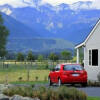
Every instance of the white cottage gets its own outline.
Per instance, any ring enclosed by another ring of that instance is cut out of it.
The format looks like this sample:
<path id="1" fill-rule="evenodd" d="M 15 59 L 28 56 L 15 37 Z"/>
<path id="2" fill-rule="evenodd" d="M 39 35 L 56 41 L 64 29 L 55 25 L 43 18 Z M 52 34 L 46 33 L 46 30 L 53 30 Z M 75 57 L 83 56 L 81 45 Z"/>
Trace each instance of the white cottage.
<path id="1" fill-rule="evenodd" d="M 77 50 L 77 63 L 79 63 L 79 48 L 82 48 L 80 47 L 84 48 L 84 66 L 88 73 L 88 79 L 91 80 L 97 80 L 97 76 L 100 71 L 100 18 L 99 20 L 93 29 L 84 42 L 80 44 L 75 47 Z"/>

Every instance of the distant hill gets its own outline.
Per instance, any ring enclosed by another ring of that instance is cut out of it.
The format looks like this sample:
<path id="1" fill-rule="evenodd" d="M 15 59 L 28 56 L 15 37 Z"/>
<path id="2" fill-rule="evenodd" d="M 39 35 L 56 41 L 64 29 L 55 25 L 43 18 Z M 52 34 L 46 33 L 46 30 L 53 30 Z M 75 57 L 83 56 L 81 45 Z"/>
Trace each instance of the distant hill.
<path id="1" fill-rule="evenodd" d="M 7 49 L 8 51 L 19 52 L 28 52 L 30 50 L 34 51 L 32 52 L 37 52 L 41 53 L 46 52 L 44 53 L 49 52 L 58 52 L 64 50 L 68 50 L 73 51 L 74 47 L 74 43 L 73 45 L 71 42 L 61 39 L 53 39 L 43 38 L 45 39 L 41 38 L 29 38 L 31 39 L 25 38 L 27 39 L 24 38 L 22 39 L 10 39 L 8 40 Z"/>
<path id="2" fill-rule="evenodd" d="M 22 37 L 26 38 L 29 37 L 27 38 L 36 37 L 40 37 L 40 35 L 38 35 L 35 29 L 33 29 L 26 25 L 21 22 L 20 22 L 13 18 L 3 13 L 2 14 L 2 18 L 3 16 L 5 26 L 9 29 L 10 34 L 9 38 L 21 38 Z"/>

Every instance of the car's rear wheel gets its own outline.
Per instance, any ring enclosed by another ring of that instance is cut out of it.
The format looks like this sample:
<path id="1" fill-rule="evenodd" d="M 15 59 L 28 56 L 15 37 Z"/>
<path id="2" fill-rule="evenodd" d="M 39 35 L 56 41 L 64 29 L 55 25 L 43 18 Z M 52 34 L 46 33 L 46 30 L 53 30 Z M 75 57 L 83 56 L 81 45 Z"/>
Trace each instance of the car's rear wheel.
<path id="1" fill-rule="evenodd" d="M 62 85 L 61 80 L 59 77 L 58 82 L 58 86 L 61 86 Z"/>
<path id="2" fill-rule="evenodd" d="M 49 86 L 52 86 L 53 84 L 49 76 L 48 80 L 49 82 Z"/>

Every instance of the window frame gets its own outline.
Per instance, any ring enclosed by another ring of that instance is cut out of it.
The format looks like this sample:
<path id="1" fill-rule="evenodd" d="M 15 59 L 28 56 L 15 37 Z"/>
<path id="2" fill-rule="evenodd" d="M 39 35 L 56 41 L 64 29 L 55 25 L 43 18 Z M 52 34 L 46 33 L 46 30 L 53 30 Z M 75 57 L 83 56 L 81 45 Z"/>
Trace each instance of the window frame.
<path id="1" fill-rule="evenodd" d="M 99 64 L 99 49 L 89 49 L 89 63 L 88 61 L 89 66 L 98 66 Z M 97 58 L 98 56 L 97 60 L 98 60 L 96 65 L 93 65 L 93 51 L 96 50 L 97 50 L 97 55 L 98 53 Z"/>
<path id="2" fill-rule="evenodd" d="M 92 50 L 89 50 L 89 65 L 92 65 Z"/>
<path id="3" fill-rule="evenodd" d="M 99 61 L 98 56 L 99 57 L 98 53 L 98 49 L 92 49 L 92 66 L 98 66 L 98 62 L 99 63 L 98 60 L 97 63 L 95 65 L 93 62 L 93 51 L 97 51 L 97 61 L 98 59 Z"/>

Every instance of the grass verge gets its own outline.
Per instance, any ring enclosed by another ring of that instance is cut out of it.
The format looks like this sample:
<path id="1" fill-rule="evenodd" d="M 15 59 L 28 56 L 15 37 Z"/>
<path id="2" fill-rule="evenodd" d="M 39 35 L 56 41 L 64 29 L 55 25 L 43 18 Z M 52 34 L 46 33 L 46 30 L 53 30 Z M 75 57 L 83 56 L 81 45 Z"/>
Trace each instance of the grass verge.
<path id="1" fill-rule="evenodd" d="M 88 100 L 100 100 L 100 97 L 88 97 Z"/>
<path id="2" fill-rule="evenodd" d="M 47 84 L 49 82 L 47 81 L 18 81 L 14 82 L 10 82 L 10 84 L 16 84 L 14 85 L 19 84 L 25 84 L 29 85 L 42 84 Z"/>

